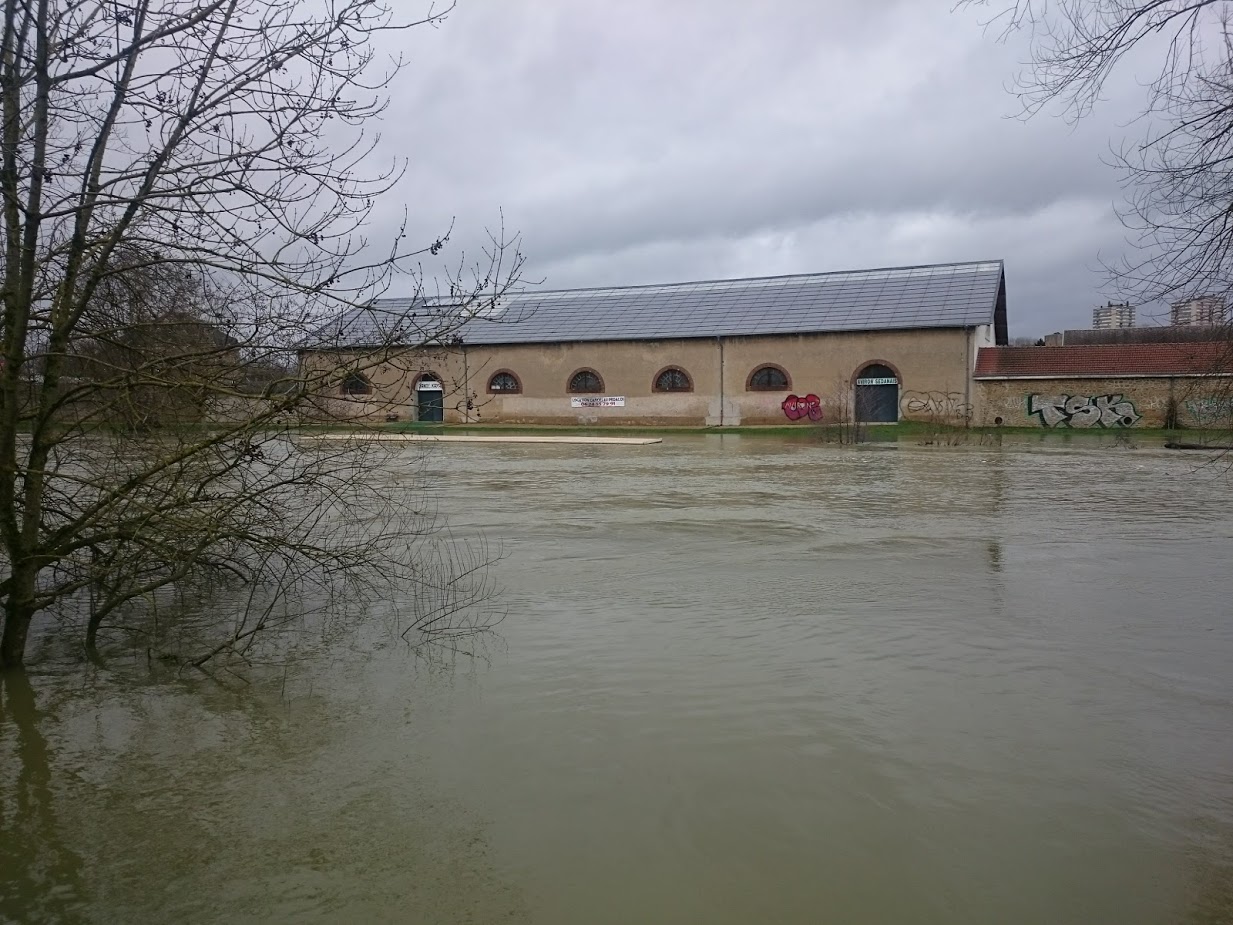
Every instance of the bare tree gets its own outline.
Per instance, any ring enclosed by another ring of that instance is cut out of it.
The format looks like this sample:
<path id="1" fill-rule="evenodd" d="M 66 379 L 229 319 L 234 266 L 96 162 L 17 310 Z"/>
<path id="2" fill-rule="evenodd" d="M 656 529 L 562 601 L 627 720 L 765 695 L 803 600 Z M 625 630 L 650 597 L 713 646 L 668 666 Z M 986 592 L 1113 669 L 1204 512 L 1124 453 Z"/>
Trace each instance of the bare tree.
<path id="1" fill-rule="evenodd" d="M 1018 78 L 1015 89 L 1026 116 L 1056 104 L 1068 118 L 1082 118 L 1099 104 L 1107 81 L 1120 69 L 1141 65 L 1145 55 L 1157 54 L 1156 70 L 1146 84 L 1137 136 L 1114 142 L 1109 161 L 1121 174 L 1128 200 L 1120 213 L 1136 247 L 1130 256 L 1109 267 L 1111 284 L 1123 295 L 1143 305 L 1157 300 L 1228 294 L 1233 284 L 1233 66 L 1230 0 L 960 0 L 960 7 L 987 7 L 995 13 L 989 24 L 1006 35 L 1025 31 L 1032 40 L 1032 66 Z"/>
<path id="2" fill-rule="evenodd" d="M 22 666 L 33 626 L 45 626 L 97 653 L 100 634 L 128 635 L 146 652 L 192 664 L 250 654 L 259 633 L 372 595 L 381 580 L 414 588 L 402 626 L 446 638 L 478 628 L 464 606 L 484 594 L 483 548 L 454 554 L 431 545 L 435 521 L 404 487 L 382 484 L 379 447 L 364 441 L 324 442 L 296 438 L 294 425 L 351 375 L 446 341 L 517 281 L 522 259 L 502 229 L 479 265 L 445 275 L 427 323 L 394 329 L 346 366 L 295 365 L 295 348 L 311 336 L 318 345 L 326 318 L 367 303 L 402 272 L 422 286 L 421 258 L 439 254 L 449 234 L 422 247 L 408 246 L 405 225 L 380 242 L 365 237 L 374 200 L 392 191 L 403 169 L 369 170 L 376 138 L 364 132 L 383 112 L 385 87 L 402 62 L 377 60 L 378 36 L 439 21 L 441 11 L 406 19 L 405 4 L 363 0 L 5 0 L 0 52 L 0 171 L 3 316 L 0 331 L 0 669 Z M 227 605 L 205 609 L 205 597 Z"/>

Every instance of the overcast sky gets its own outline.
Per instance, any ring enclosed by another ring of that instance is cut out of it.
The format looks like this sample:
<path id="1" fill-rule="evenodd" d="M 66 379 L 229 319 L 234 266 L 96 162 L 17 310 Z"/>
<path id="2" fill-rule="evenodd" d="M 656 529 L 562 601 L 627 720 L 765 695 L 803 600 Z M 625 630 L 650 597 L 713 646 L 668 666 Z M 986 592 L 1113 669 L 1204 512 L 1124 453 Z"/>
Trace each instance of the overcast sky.
<path id="1" fill-rule="evenodd" d="M 455 219 L 454 257 L 500 219 L 522 234 L 528 277 L 548 288 L 648 283 L 1004 258 L 1012 337 L 1090 325 L 1091 309 L 1109 295 L 1100 263 L 1123 251 L 1126 233 L 1117 221 L 1118 177 L 1100 162 L 1141 99 L 1133 74 L 1120 74 L 1104 107 L 1076 126 L 1053 114 L 1022 121 L 1007 87 L 1026 56 L 1024 44 L 999 44 L 974 11 L 952 12 L 950 0 L 625 0 L 598 4 L 574 0 L 461 0 L 446 22 L 399 36 L 408 65 L 394 83 L 380 152 L 409 158 L 406 180 L 377 210 L 378 227 L 409 209 L 413 234 L 429 240 Z"/>

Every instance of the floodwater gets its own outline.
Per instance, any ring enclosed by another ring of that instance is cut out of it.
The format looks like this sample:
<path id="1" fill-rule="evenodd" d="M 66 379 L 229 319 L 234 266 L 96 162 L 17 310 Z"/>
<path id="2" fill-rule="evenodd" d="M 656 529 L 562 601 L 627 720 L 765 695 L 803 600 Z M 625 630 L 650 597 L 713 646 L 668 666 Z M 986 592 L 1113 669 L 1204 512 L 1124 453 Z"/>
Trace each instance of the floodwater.
<path id="1" fill-rule="evenodd" d="M 295 663 L 285 680 L 247 685 L 153 678 L 134 665 L 100 673 L 57 661 L 37 667 L 29 690 L 11 681 L 0 736 L 0 914 L 16 921 L 707 923 L 1219 923 L 1233 921 L 1233 487 L 1224 469 L 1183 453 L 1082 440 L 1006 446 L 826 446 L 764 437 L 678 437 L 650 447 L 440 445 L 429 458 L 430 492 L 461 540 L 481 533 L 505 554 L 493 569 L 506 619 L 495 636 L 449 664 L 371 637 Z"/>

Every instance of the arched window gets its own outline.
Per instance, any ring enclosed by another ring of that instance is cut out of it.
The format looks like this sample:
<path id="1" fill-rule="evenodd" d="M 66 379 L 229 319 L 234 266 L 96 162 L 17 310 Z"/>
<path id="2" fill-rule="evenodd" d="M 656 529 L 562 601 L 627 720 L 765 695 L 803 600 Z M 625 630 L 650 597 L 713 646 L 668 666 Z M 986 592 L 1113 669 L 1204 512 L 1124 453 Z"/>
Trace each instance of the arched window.
<path id="1" fill-rule="evenodd" d="M 747 390 L 752 391 L 785 391 L 791 388 L 789 376 L 783 368 L 768 364 L 755 369 L 748 379 Z"/>
<path id="2" fill-rule="evenodd" d="M 490 378 L 488 385 L 488 392 L 493 393 L 505 394 L 514 393 L 519 393 L 523 390 L 517 377 L 512 373 L 508 371 L 499 371 Z"/>
<path id="3" fill-rule="evenodd" d="M 342 381 L 340 390 L 343 395 L 366 395 L 371 393 L 372 389 L 371 384 L 367 378 L 362 374 L 357 372 L 351 372 Z"/>
<path id="4" fill-rule="evenodd" d="M 435 383 L 439 388 L 442 381 L 440 376 L 432 372 L 425 372 L 416 377 L 415 386 L 417 390 L 426 386 L 426 384 Z M 434 388 L 430 384 L 429 388 Z"/>
<path id="5" fill-rule="evenodd" d="M 668 367 L 659 373 L 656 377 L 653 384 L 653 390 L 657 392 L 692 392 L 692 384 L 689 376 L 685 371 L 677 367 Z"/>
<path id="6" fill-rule="evenodd" d="M 581 394 L 600 393 L 604 391 L 603 379 L 593 370 L 584 368 L 574 373 L 570 378 L 568 384 L 568 392 L 572 394 Z"/>

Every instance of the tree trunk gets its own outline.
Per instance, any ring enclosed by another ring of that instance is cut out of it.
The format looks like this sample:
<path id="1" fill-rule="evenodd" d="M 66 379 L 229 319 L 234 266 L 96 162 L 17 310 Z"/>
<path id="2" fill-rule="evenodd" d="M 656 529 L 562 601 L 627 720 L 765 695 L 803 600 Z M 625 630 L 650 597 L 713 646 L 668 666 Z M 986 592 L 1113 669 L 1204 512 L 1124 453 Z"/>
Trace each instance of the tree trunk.
<path id="1" fill-rule="evenodd" d="M 36 572 L 30 567 L 18 565 L 11 576 L 10 592 L 4 603 L 3 620 L 3 630 L 0 634 L 0 671 L 19 669 L 23 666 L 28 633 L 34 614 L 34 596 Z"/>
<path id="2" fill-rule="evenodd" d="M 0 671 L 22 668 L 25 646 L 32 615 L 27 613 L 15 613 L 13 608 L 8 608 L 5 615 L 3 633 L 0 637 Z"/>

